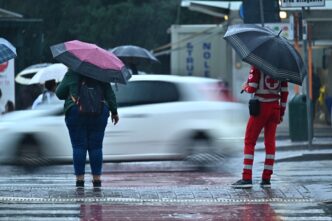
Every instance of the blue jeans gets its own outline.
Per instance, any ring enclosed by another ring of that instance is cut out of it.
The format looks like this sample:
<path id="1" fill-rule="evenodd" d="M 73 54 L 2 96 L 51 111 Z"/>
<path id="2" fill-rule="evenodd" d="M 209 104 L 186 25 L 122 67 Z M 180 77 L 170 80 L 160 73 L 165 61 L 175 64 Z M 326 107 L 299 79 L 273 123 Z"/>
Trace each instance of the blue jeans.
<path id="1" fill-rule="evenodd" d="M 66 113 L 65 120 L 69 133 L 73 150 L 73 161 L 75 173 L 76 176 L 83 175 L 85 174 L 85 168 L 87 151 L 89 155 L 90 164 L 92 175 L 101 175 L 102 171 L 103 152 L 102 154 L 103 141 L 105 130 L 110 114 L 109 109 L 105 104 L 101 114 L 97 116 L 88 116 L 80 114 L 77 106 L 75 105 L 69 109 Z"/>

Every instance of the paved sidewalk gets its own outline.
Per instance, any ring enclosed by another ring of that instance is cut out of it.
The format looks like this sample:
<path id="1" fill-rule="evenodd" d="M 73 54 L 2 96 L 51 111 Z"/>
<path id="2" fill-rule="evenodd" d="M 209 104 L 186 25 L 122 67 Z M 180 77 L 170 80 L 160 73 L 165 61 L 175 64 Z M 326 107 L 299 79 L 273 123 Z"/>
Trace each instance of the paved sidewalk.
<path id="1" fill-rule="evenodd" d="M 332 125 L 322 124 L 315 123 L 313 127 L 313 137 L 316 138 L 325 138 L 332 137 Z M 277 127 L 277 133 L 276 135 L 277 139 L 282 139 L 282 140 L 286 139 L 290 139 L 290 133 L 288 124 L 282 124 Z M 302 130 L 307 130 L 307 127 L 303 128 L 298 128 Z M 259 137 L 262 138 L 262 136 Z"/>
<path id="2" fill-rule="evenodd" d="M 324 149 L 331 149 L 332 151 L 332 134 L 331 137 L 317 137 L 313 138 L 311 148 L 309 148 L 309 146 L 308 141 L 293 141 L 289 138 L 285 139 L 279 139 L 276 141 L 276 145 L 279 151 L 280 150 L 290 150 L 303 149 L 307 150 Z M 261 140 L 257 142 L 257 148 L 260 149 L 264 148 L 264 142 Z"/>
<path id="3" fill-rule="evenodd" d="M 299 153 L 286 156 L 281 159 L 276 159 L 276 162 L 297 161 L 307 161 L 318 160 L 316 161 L 325 160 L 332 160 L 332 132 L 330 133 L 330 128 L 324 128 L 317 136 L 313 138 L 311 146 L 308 141 L 292 141 L 288 136 L 282 136 L 282 138 L 278 138 L 276 142 L 276 147 L 278 152 L 283 151 L 297 151 Z M 265 147 L 263 139 L 262 140 L 262 136 L 257 143 L 256 148 L 257 151 L 265 151 Z"/>
<path id="4" fill-rule="evenodd" d="M 283 125 L 278 126 L 276 136 L 277 140 L 276 143 L 278 150 L 287 150 L 304 149 L 308 150 L 323 149 L 332 149 L 332 128 L 330 125 L 324 124 L 315 124 L 313 130 L 314 128 L 314 136 L 312 142 L 311 148 L 309 148 L 309 146 L 308 141 L 292 141 L 290 137 L 290 133 L 289 128 L 287 125 Z M 259 137 L 259 139 L 257 143 L 257 148 L 260 149 L 264 148 L 264 141 L 263 130 Z"/>

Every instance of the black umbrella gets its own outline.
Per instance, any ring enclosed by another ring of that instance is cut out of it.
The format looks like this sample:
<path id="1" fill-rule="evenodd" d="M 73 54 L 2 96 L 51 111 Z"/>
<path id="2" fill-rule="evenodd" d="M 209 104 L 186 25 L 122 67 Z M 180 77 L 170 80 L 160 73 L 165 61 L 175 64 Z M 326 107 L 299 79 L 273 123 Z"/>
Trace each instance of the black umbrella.
<path id="1" fill-rule="evenodd" d="M 137 74 L 137 65 L 145 63 L 152 63 L 159 62 L 159 61 L 151 52 L 144 48 L 138 46 L 132 45 L 122 45 L 111 49 L 111 52 L 115 54 L 118 57 L 128 66 L 132 69 L 133 73 L 133 74 Z"/>
<path id="2" fill-rule="evenodd" d="M 268 28 L 252 24 L 239 24 L 235 25 L 229 26 L 224 38 L 235 50 L 239 55 L 243 61 L 255 66 L 272 77 L 277 80 L 286 81 L 300 85 L 302 85 L 303 80 L 307 72 L 301 56 L 294 47 L 290 44 L 286 38 L 280 36 L 280 32 L 276 33 Z"/>

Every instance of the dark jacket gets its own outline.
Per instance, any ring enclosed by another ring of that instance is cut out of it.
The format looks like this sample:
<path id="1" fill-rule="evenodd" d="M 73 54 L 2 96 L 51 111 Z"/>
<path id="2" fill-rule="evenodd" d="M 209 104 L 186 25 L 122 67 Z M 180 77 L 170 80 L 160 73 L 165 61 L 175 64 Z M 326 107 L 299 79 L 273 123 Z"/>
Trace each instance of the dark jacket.
<path id="1" fill-rule="evenodd" d="M 77 99 L 78 91 L 78 85 L 80 81 L 80 75 L 72 71 L 68 71 L 61 82 L 58 86 L 55 93 L 57 97 L 61 100 L 65 100 L 64 106 L 64 110 L 65 112 L 71 108 L 75 104 L 72 99 L 71 96 L 72 96 Z M 102 83 L 102 86 L 104 93 L 106 104 L 109 108 L 112 114 L 113 115 L 117 114 L 117 107 L 116 98 L 113 90 L 110 83 Z"/>

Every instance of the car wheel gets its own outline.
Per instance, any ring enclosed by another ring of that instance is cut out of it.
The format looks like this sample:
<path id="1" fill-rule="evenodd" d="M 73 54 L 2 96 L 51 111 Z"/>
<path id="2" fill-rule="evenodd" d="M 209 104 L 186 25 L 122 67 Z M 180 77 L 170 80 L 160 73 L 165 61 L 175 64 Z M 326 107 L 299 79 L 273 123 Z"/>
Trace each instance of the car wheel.
<path id="1" fill-rule="evenodd" d="M 213 140 L 207 135 L 204 133 L 198 133 L 193 136 L 192 136 L 187 145 L 188 149 L 188 153 L 186 159 L 186 161 L 195 166 L 200 170 L 212 169 L 224 160 L 224 156 L 219 153 L 216 152 Z"/>
<path id="2" fill-rule="evenodd" d="M 43 155 L 40 143 L 39 143 L 31 136 L 27 136 L 19 143 L 21 144 L 17 146 L 16 153 L 16 160 L 15 160 L 18 165 L 30 168 L 41 166 L 41 165 L 45 165 L 45 161 Z"/>

